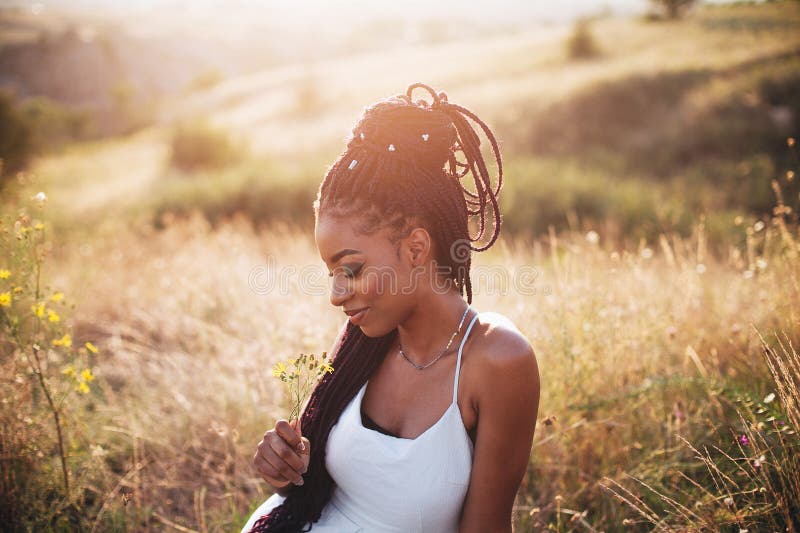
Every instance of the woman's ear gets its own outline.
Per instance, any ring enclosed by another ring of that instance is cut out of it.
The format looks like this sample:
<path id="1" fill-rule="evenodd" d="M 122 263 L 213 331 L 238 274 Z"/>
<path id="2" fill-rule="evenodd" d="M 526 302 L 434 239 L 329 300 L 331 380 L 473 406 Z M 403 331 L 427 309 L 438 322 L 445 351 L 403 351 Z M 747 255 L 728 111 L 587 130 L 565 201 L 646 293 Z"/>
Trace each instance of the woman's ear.
<path id="1" fill-rule="evenodd" d="M 421 227 L 416 227 L 410 233 L 404 240 L 404 249 L 409 259 L 413 266 L 417 266 L 425 264 L 428 260 L 430 256 L 432 248 L 432 241 L 428 231 Z"/>

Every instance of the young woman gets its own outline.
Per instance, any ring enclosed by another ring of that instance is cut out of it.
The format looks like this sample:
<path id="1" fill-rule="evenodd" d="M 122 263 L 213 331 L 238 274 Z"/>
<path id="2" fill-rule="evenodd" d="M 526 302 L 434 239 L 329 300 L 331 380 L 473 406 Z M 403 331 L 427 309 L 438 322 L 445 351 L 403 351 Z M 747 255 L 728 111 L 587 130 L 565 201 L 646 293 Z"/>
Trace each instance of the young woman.
<path id="1" fill-rule="evenodd" d="M 258 445 L 253 465 L 276 492 L 254 512 L 242 531 L 395 532 L 510 532 L 513 502 L 528 463 L 538 410 L 540 376 L 532 346 L 508 318 L 493 312 L 478 313 L 472 306 L 471 252 L 487 250 L 498 237 L 501 219 L 496 198 L 502 186 L 502 166 L 498 146 L 490 129 L 472 113 L 424 84 L 413 84 L 406 92 L 366 108 L 344 150 L 325 176 L 314 203 L 316 246 L 332 277 L 331 303 L 349 316 L 331 350 L 334 372 L 325 376 L 315 388 L 298 422 L 279 420 Z M 490 140 L 498 167 L 498 183 L 493 189 L 471 120 L 478 124 Z M 487 211 L 492 210 L 492 232 L 485 246 L 472 245 L 487 234 Z M 433 102 L 410 98 L 417 87 L 429 91 Z M 478 236 L 470 236 L 469 217 L 478 217 Z M 473 177 L 475 193 L 460 184 L 467 175 Z"/>

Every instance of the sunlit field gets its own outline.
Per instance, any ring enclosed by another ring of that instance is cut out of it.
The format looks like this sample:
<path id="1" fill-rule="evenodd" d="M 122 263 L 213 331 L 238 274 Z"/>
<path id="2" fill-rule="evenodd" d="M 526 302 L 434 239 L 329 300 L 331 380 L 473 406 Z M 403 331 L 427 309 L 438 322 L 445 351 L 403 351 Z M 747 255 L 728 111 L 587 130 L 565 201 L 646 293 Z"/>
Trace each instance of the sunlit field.
<path id="1" fill-rule="evenodd" d="M 369 51 L 368 46 L 336 57 L 249 69 L 158 98 L 152 116 L 129 130 L 74 138 L 37 152 L 25 165 L 3 176 L 0 244 L 0 529 L 11 531 L 237 531 L 270 492 L 250 464 L 262 434 L 289 411 L 280 381 L 271 375 L 274 363 L 299 354 L 327 352 L 346 316 L 330 304 L 327 271 L 314 246 L 312 201 L 320 180 L 365 104 L 402 91 L 415 80 L 430 83 L 489 122 L 498 135 L 505 158 L 502 237 L 487 253 L 473 254 L 473 307 L 507 315 L 531 341 L 540 364 L 542 395 L 530 463 L 514 507 L 514 531 L 797 531 L 800 526 L 800 308 L 800 234 L 797 224 L 800 120 L 800 7 L 796 2 L 698 7 L 676 21 L 652 21 L 640 16 L 601 17 L 590 22 L 596 55 L 571 59 L 566 44 L 575 30 L 568 23 Z"/>

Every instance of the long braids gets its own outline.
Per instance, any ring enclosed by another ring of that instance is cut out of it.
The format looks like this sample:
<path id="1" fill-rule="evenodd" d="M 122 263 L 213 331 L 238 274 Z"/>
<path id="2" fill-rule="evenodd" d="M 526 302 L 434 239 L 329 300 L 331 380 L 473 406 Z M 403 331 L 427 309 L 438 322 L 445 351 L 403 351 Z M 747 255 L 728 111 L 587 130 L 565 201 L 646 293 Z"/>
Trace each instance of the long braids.
<path id="1" fill-rule="evenodd" d="M 321 184 L 313 206 L 317 219 L 322 211 L 340 216 L 355 215 L 361 223 L 357 230 L 369 234 L 388 226 L 393 243 L 405 235 L 413 223 L 421 223 L 428 229 L 435 244 L 436 261 L 444 274 L 453 281 L 468 303 L 472 303 L 472 287 L 470 278 L 471 252 L 486 250 L 497 240 L 502 220 L 497 199 L 502 185 L 502 163 L 498 145 L 489 127 L 469 110 L 448 102 L 446 94 L 416 82 L 403 93 L 366 107 L 348 140 L 346 148 L 328 170 Z M 344 409 L 383 360 L 397 333 L 397 328 L 381 337 L 367 337 L 358 327 L 349 322 L 332 358 L 333 374 L 326 373 L 316 386 L 301 416 L 304 436 L 312 443 L 309 466 L 302 486 L 292 486 L 284 502 L 257 520 L 250 532 L 296 532 L 319 519 L 332 494 L 335 484 L 325 465 L 325 452 L 329 433 Z M 498 184 L 492 188 L 489 171 L 480 150 L 480 140 L 468 120 L 476 122 L 490 141 L 498 169 Z M 427 90 L 432 96 L 432 105 L 424 100 L 412 101 L 411 94 L 416 87 Z M 472 246 L 487 234 L 487 213 L 489 207 L 492 212 L 492 232 L 485 245 Z M 469 230 L 469 217 L 479 216 L 478 234 L 473 239 Z M 468 174 L 472 174 L 476 192 L 472 192 L 460 183 Z M 465 161 L 458 161 L 458 152 L 463 154 Z"/>

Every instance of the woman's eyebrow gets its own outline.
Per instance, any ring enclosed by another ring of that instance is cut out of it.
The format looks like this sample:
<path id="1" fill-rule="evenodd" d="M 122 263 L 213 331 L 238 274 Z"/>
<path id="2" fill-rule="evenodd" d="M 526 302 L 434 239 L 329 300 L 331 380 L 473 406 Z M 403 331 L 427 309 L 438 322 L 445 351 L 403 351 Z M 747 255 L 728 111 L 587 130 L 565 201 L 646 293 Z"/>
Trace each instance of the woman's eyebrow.
<path id="1" fill-rule="evenodd" d="M 334 264 L 338 262 L 343 256 L 361 253 L 361 250 L 349 249 L 350 248 L 341 250 L 335 254 L 331 258 L 331 263 Z"/>

